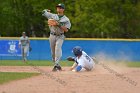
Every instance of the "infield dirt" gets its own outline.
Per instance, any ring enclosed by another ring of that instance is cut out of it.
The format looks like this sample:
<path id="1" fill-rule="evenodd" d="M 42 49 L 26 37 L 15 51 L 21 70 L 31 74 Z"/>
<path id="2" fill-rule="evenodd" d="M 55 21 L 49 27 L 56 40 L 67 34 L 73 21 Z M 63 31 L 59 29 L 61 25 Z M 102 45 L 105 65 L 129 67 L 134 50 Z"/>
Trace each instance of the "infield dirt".
<path id="1" fill-rule="evenodd" d="M 46 66 L 34 68 L 31 66 L 0 66 L 0 72 L 35 72 L 39 73 L 39 72 L 43 73 L 43 74 L 29 78 L 20 80 L 12 81 L 11 82 L 0 85 L 0 93 L 139 93 L 140 91 L 140 68 L 130 68 L 123 66 L 118 66 L 110 64 L 105 64 L 105 66 L 101 65 L 98 64 L 93 71 L 89 72 L 81 72 L 77 73 L 75 72 L 69 71 L 69 67 L 63 67 L 63 71 L 57 72 L 52 72 L 52 67 Z M 119 76 L 109 71 L 109 69 L 111 69 L 121 76 Z M 39 68 L 41 70 L 36 70 Z M 0 77 L 0 78 L 4 78 L 5 77 Z M 122 76 L 124 77 L 126 78 L 122 78 Z"/>

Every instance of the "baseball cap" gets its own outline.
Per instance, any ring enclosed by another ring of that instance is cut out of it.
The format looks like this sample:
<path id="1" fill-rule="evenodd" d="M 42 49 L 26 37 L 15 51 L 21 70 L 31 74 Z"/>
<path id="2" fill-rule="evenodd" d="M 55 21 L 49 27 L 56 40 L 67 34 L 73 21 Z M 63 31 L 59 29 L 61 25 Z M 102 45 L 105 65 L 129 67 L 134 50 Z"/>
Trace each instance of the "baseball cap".
<path id="1" fill-rule="evenodd" d="M 64 9 L 65 9 L 65 5 L 61 3 L 59 4 L 55 7 L 60 7 Z"/>
<path id="2" fill-rule="evenodd" d="M 26 32 L 22 32 L 22 34 L 26 34 Z"/>

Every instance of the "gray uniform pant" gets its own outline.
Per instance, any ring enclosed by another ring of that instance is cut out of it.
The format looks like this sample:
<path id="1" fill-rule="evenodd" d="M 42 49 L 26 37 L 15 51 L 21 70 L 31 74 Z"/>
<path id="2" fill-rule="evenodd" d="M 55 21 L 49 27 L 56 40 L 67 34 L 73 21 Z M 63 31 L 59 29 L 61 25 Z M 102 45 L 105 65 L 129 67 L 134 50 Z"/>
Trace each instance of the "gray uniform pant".
<path id="1" fill-rule="evenodd" d="M 27 46 L 23 46 L 21 47 L 22 51 L 22 56 L 23 60 L 26 60 L 27 58 L 26 59 L 27 55 L 27 54 L 29 50 L 29 45 L 25 45 Z"/>
<path id="2" fill-rule="evenodd" d="M 62 46 L 65 36 L 64 35 L 60 35 L 60 36 L 50 34 L 49 40 L 50 42 L 51 53 L 52 55 L 52 60 L 56 63 L 54 64 L 59 64 L 59 62 L 62 56 Z"/>

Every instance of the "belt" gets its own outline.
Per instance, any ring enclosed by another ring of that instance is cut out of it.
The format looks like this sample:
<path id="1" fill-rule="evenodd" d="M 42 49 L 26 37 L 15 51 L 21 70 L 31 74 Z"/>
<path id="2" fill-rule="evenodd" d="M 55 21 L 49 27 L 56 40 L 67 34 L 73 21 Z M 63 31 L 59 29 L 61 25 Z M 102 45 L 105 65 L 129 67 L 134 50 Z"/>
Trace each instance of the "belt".
<path id="1" fill-rule="evenodd" d="M 57 34 L 52 32 L 49 34 L 59 36 L 64 35 L 64 33 Z"/>

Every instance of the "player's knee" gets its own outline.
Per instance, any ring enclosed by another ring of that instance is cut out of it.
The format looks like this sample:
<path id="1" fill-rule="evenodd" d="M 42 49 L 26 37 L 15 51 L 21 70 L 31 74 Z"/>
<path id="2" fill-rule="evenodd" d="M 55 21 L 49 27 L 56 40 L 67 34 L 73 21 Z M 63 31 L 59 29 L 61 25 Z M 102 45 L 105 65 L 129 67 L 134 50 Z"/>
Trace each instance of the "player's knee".
<path id="1" fill-rule="evenodd" d="M 56 43 L 55 50 L 57 49 L 61 49 L 61 47 L 58 43 L 57 45 Z"/>
<path id="2" fill-rule="evenodd" d="M 61 47 L 57 46 L 55 48 L 56 53 L 57 52 L 61 52 Z"/>

